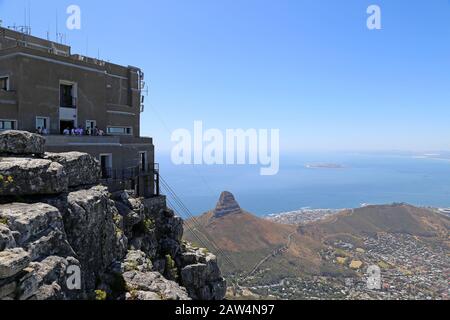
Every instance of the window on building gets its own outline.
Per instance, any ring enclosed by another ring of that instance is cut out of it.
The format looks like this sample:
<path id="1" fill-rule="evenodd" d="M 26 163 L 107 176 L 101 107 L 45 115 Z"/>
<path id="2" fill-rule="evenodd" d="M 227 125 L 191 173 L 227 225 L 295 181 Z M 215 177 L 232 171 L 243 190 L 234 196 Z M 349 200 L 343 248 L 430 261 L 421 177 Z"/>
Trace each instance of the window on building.
<path id="1" fill-rule="evenodd" d="M 36 117 L 36 129 L 40 128 L 41 129 L 46 129 L 48 130 L 50 126 L 50 119 L 47 117 Z"/>
<path id="2" fill-rule="evenodd" d="M 60 107 L 69 108 L 76 108 L 75 98 L 74 97 L 73 91 L 74 87 L 73 85 L 65 84 L 61 84 L 60 87 Z"/>
<path id="3" fill-rule="evenodd" d="M 132 135 L 132 128 L 130 127 L 108 127 L 107 130 L 107 134 L 114 135 Z"/>
<path id="4" fill-rule="evenodd" d="M 15 120 L 0 120 L 0 131 L 7 130 L 15 130 L 17 127 L 17 121 Z"/>
<path id="5" fill-rule="evenodd" d="M 7 91 L 9 90 L 9 77 L 0 77 L 0 90 Z"/>

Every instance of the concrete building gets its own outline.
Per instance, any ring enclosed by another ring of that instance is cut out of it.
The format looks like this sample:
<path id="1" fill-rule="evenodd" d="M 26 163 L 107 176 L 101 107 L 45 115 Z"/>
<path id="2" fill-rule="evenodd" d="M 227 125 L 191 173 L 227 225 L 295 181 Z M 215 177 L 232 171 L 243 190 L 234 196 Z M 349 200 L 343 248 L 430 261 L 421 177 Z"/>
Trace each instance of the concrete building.
<path id="1" fill-rule="evenodd" d="M 90 153 L 100 161 L 105 175 L 109 172 L 135 168 L 139 166 L 144 170 L 154 167 L 154 148 L 152 139 L 140 137 L 140 114 L 143 110 L 143 100 L 141 93 L 144 77 L 143 72 L 138 68 L 130 66 L 122 66 L 72 53 L 69 46 L 57 43 L 5 28 L 0 28 L 0 130 L 23 130 L 33 132 L 43 129 L 47 142 L 47 151 L 52 152 L 80 151 Z M 83 135 L 71 135 L 66 133 L 77 128 L 83 131 Z"/>

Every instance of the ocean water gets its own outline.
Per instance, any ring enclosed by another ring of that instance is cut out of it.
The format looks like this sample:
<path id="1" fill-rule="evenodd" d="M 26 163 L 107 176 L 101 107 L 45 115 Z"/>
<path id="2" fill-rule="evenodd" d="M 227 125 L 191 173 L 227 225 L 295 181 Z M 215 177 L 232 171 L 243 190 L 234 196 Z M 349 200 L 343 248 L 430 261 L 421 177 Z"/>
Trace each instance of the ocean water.
<path id="1" fill-rule="evenodd" d="M 354 153 L 305 153 L 296 155 L 285 155 L 281 157 L 279 174 L 274 176 L 259 176 L 259 166 L 198 166 L 186 165 L 176 166 L 171 163 L 169 155 L 160 154 L 157 160 L 160 164 L 161 175 L 174 190 L 193 214 L 200 214 L 214 207 L 222 191 L 229 191 L 233 193 L 243 209 L 258 215 L 263 215 L 296 210 L 304 207 L 337 209 L 358 207 L 362 204 L 383 204 L 397 202 L 404 202 L 419 206 L 450 207 L 450 155 L 436 154 L 425 155 L 410 153 L 380 153 L 376 154 Z M 307 168 L 312 164 L 336 164 L 340 168 Z"/>

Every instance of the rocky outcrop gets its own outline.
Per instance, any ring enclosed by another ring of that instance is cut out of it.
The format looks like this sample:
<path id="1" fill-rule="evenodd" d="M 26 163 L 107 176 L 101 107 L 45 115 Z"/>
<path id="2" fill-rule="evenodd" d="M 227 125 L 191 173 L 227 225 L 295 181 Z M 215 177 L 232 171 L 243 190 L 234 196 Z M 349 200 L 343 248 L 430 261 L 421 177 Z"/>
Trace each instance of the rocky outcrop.
<path id="1" fill-rule="evenodd" d="M 183 247 L 183 252 L 179 258 L 180 259 L 179 264 L 182 267 L 181 272 L 181 282 L 188 290 L 189 294 L 193 299 L 202 300 L 221 300 L 225 296 L 227 287 L 226 282 L 221 276 L 221 273 L 216 260 L 216 256 L 206 251 L 207 249 L 195 248 L 186 243 Z"/>
<path id="2" fill-rule="evenodd" d="M 114 218 L 118 213 L 113 201 L 109 198 L 109 194 L 106 187 L 101 186 L 97 186 L 89 189 L 84 189 L 72 192 L 57 198 L 47 199 L 47 201 L 56 207 L 62 214 L 67 238 L 76 255 L 82 266 L 82 286 L 84 291 L 93 292 L 95 289 L 97 280 L 101 277 L 107 268 L 115 261 L 124 257 L 127 249 L 127 240 L 123 233 L 119 230 L 115 223 Z"/>
<path id="3" fill-rule="evenodd" d="M 167 280 L 159 272 L 147 272 L 147 273 L 136 271 L 130 271 L 123 274 L 128 291 L 126 295 L 126 300 L 140 300 L 144 299 L 161 300 L 190 300 L 185 288 L 180 287 L 176 282 Z"/>
<path id="4" fill-rule="evenodd" d="M 78 152 L 69 152 L 67 153 L 46 153 L 44 158 L 60 164 L 63 167 L 68 179 L 68 187 L 74 187 L 98 184 L 101 175 L 101 171 L 97 160 L 87 154 Z"/>
<path id="5" fill-rule="evenodd" d="M 58 163 L 43 159 L 25 158 L 0 158 L 0 194 L 9 196 L 20 195 L 28 196 L 29 195 L 56 194 L 66 191 L 68 187 L 68 179 L 62 165 Z"/>
<path id="6" fill-rule="evenodd" d="M 219 218 L 230 214 L 238 214 L 242 212 L 240 207 L 233 195 L 229 192 L 223 192 L 221 195 L 216 207 L 213 212 L 215 218 Z"/>
<path id="7" fill-rule="evenodd" d="M 9 249 L 5 251 L 0 252 L 0 279 L 3 279 L 11 277 L 17 274 L 23 270 L 30 262 L 30 258 L 29 254 L 20 248 L 15 249 Z"/>
<path id="8" fill-rule="evenodd" d="M 43 155 L 38 146 L 40 137 L 23 133 L 2 133 L 0 141 L 7 141 L 8 148 L 20 144 L 23 139 L 30 138 L 32 147 L 20 152 L 37 151 L 32 154 L 20 154 L 4 147 L 1 152 L 15 157 L 0 157 L 0 194 L 1 198 L 0 211 L 0 299 L 43 300 L 64 299 L 186 300 L 191 299 L 223 299 L 225 280 L 221 277 L 215 257 L 204 250 L 182 243 L 183 221 L 167 208 L 164 196 L 148 199 L 135 198 L 133 191 L 123 191 L 110 194 L 107 188 L 97 184 L 99 173 L 98 162 L 87 154 L 73 153 Z"/>
<path id="9" fill-rule="evenodd" d="M 5 155 L 40 155 L 44 154 L 45 140 L 42 136 L 23 131 L 6 131 L 0 134 L 0 154 Z"/>

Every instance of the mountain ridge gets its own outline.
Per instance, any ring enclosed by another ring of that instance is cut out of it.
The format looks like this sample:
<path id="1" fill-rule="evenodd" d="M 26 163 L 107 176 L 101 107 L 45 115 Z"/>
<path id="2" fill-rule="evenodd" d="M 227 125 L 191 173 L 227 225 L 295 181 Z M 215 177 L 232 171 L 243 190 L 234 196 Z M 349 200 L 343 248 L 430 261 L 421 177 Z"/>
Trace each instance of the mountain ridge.
<path id="1" fill-rule="evenodd" d="M 274 282 L 289 276 L 303 276 L 307 275 L 322 276 L 352 276 L 356 272 L 347 265 L 343 265 L 333 260 L 325 259 L 322 254 L 328 250 L 341 252 L 333 246 L 337 243 L 347 243 L 355 248 L 363 248 L 368 238 L 376 238 L 380 235 L 385 234 L 412 236 L 428 243 L 438 242 L 448 249 L 448 232 L 450 228 L 450 219 L 430 210 L 416 207 L 406 204 L 397 204 L 370 206 L 341 211 L 322 220 L 299 225 L 280 224 L 256 216 L 242 209 L 237 205 L 240 209 L 232 214 L 216 215 L 214 210 L 208 211 L 195 219 L 203 230 L 207 232 L 221 250 L 231 257 L 237 268 L 231 268 L 225 265 L 221 265 L 225 273 L 246 275 L 254 273 L 253 269 L 267 270 L 267 281 Z M 196 228 L 192 220 L 187 220 L 185 236 L 187 240 L 196 242 L 189 228 Z M 227 192 L 226 197 L 235 201 L 234 196 L 231 197 Z M 223 206 L 223 196 L 219 202 Z M 231 201 L 233 207 L 237 206 Z"/>

